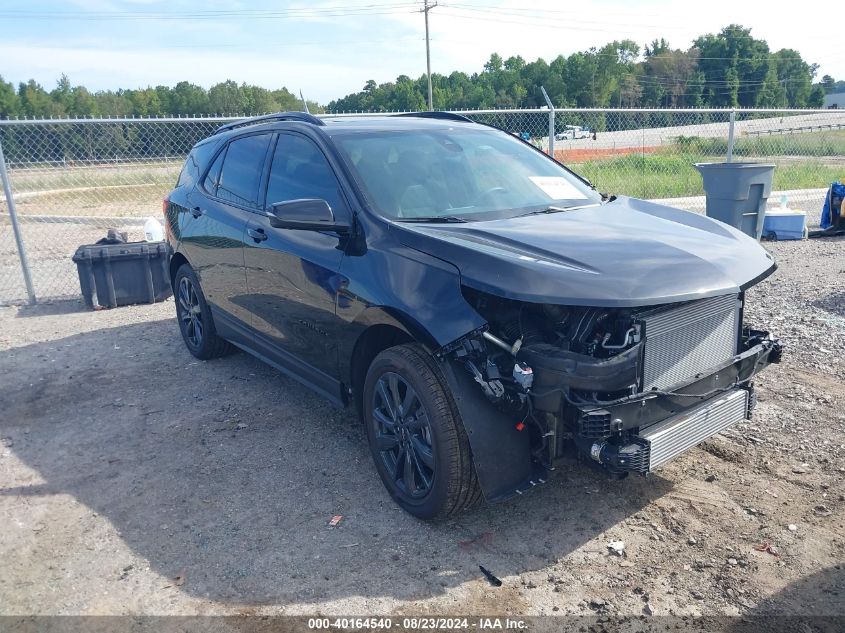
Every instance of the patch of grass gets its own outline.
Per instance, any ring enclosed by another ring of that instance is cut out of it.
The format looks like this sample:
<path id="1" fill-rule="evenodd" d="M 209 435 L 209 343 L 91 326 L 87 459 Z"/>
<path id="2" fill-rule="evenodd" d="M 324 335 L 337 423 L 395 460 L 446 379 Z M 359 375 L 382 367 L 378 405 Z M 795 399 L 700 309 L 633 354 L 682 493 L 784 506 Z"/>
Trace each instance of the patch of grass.
<path id="1" fill-rule="evenodd" d="M 824 130 L 826 131 L 743 136 L 736 138 L 733 155 L 747 157 L 786 156 L 809 156 L 813 157 L 832 156 L 845 156 L 845 130 Z M 678 152 L 711 156 L 725 156 L 727 151 L 727 138 L 706 138 L 695 136 L 678 136 L 673 139 Z"/>
<path id="2" fill-rule="evenodd" d="M 106 164 L 98 165 L 76 165 L 30 168 L 17 168 L 10 171 L 10 180 L 15 192 L 49 191 L 59 189 L 99 187 L 110 187 L 153 183 L 162 187 L 165 192 L 173 188 L 177 179 L 183 162 L 168 162 L 110 165 Z"/>
<path id="3" fill-rule="evenodd" d="M 574 170 L 591 180 L 600 191 L 642 198 L 667 198 L 703 195 L 702 178 L 693 165 L 698 162 L 713 162 L 713 156 L 701 154 L 667 152 L 642 155 L 633 154 L 604 160 L 587 161 L 579 165 L 570 165 Z M 783 163 L 776 167 L 773 179 L 773 190 L 783 190 L 828 187 L 830 183 L 845 177 L 845 167 L 833 167 L 816 160 L 811 162 Z"/>

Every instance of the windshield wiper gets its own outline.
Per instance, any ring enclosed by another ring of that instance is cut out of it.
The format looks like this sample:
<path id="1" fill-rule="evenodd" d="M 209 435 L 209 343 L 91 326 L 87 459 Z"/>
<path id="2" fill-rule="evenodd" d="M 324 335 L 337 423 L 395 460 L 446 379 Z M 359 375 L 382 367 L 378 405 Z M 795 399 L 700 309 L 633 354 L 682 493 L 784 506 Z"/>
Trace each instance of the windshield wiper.
<path id="1" fill-rule="evenodd" d="M 423 216 L 421 217 L 398 219 L 395 221 L 413 223 L 465 223 L 469 220 L 455 216 Z"/>
<path id="2" fill-rule="evenodd" d="M 549 206 L 542 209 L 523 214 L 515 217 L 521 217 L 533 215 L 546 214 L 569 211 L 598 206 L 598 204 L 589 204 L 587 205 L 580 205 L 567 207 Z"/>

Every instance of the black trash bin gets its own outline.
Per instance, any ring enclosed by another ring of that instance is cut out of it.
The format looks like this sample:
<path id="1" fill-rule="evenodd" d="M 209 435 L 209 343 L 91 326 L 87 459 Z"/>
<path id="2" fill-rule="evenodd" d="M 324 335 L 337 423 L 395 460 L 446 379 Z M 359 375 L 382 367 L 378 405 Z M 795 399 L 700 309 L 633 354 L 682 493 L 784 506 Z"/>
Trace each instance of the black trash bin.
<path id="1" fill-rule="evenodd" d="M 696 169 L 701 173 L 706 197 L 706 215 L 726 223 L 759 240 L 762 232 L 767 200 L 771 192 L 773 174 L 775 166 L 748 162 L 726 162 L 724 163 L 703 163 L 695 164 Z"/>
<path id="2" fill-rule="evenodd" d="M 160 302 L 172 295 L 169 276 L 169 245 L 164 242 L 137 242 L 133 243 L 83 245 L 78 248 L 72 259 L 76 263 L 83 298 L 87 306 L 95 309 L 135 304 Z"/>

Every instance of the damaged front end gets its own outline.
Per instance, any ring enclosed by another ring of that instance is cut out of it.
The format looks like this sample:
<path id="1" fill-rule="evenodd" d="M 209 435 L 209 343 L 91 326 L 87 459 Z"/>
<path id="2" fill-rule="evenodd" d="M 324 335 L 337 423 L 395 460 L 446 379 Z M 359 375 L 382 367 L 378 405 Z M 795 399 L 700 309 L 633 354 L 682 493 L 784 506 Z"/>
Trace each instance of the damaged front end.
<path id="1" fill-rule="evenodd" d="M 752 379 L 766 364 L 779 362 L 781 351 L 778 341 L 766 332 L 743 327 L 743 293 L 642 308 L 610 308 L 541 304 L 505 299 L 464 286 L 464 297 L 488 324 L 439 350 L 449 367 L 448 376 L 472 444 L 482 484 L 489 499 L 505 498 L 543 480 L 555 460 L 574 448 L 579 456 L 620 478 L 633 471 L 645 475 L 701 441 L 750 416 L 755 403 Z M 501 475 L 502 467 L 512 471 Z"/>

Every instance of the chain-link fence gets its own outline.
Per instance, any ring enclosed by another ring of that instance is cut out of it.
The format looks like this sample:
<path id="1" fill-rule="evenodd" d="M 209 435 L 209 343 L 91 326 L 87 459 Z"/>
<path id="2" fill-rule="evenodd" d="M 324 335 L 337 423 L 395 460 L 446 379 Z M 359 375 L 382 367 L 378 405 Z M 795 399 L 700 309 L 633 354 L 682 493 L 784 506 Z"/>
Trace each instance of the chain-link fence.
<path id="1" fill-rule="evenodd" d="M 845 110 L 744 110 L 544 109 L 467 111 L 458 112 L 472 120 L 492 124 L 527 140 L 591 180 L 600 191 L 662 201 L 700 213 L 704 210 L 702 183 L 695 162 L 720 162 L 728 159 L 776 163 L 772 198 L 788 197 L 788 204 L 806 211 L 810 222 L 817 222 L 829 183 L 845 179 Z M 27 255 L 33 295 L 40 300 L 76 296 L 80 291 L 72 256 L 79 245 L 95 242 L 111 227 L 127 232 L 130 240 L 143 240 L 142 226 L 147 217 L 161 218 L 161 201 L 174 184 L 185 157 L 193 145 L 232 117 L 204 118 L 0 121 L 0 143 L 8 168 L 8 181 L 15 206 L 20 240 Z M 0 197 L 0 304 L 26 302 L 29 296 L 8 202 Z"/>

